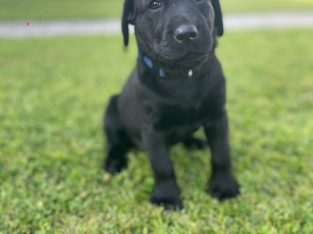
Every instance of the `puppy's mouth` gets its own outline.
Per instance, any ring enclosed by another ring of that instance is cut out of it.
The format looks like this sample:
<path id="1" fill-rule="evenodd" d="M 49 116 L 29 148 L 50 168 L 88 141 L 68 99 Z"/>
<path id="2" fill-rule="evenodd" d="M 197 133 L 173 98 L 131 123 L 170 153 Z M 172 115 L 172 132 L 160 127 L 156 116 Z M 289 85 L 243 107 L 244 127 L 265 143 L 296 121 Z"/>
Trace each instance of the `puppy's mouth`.
<path id="1" fill-rule="evenodd" d="M 205 42 L 203 42 L 201 46 L 201 44 L 187 45 L 183 47 L 171 46 L 165 43 L 161 45 L 158 49 L 159 50 L 154 50 L 160 61 L 166 63 L 171 64 L 190 65 L 198 63 L 206 59 L 207 59 L 213 48 L 213 40 L 211 43 Z"/>
<path id="2" fill-rule="evenodd" d="M 200 63 L 208 58 L 209 54 L 209 49 L 208 51 L 199 53 L 197 52 L 193 52 L 182 54 L 168 53 L 170 54 L 164 53 L 163 53 L 158 56 L 158 60 L 161 62 L 171 65 L 175 64 L 182 65 L 192 65 Z"/>

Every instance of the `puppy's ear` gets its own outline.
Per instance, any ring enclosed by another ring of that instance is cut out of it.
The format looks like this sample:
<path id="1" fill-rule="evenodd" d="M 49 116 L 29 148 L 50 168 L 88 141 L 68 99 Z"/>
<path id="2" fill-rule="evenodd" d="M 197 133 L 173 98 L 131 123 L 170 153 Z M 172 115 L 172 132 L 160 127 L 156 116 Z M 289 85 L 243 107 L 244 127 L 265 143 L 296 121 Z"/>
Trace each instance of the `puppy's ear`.
<path id="1" fill-rule="evenodd" d="M 129 42 L 129 29 L 128 25 L 134 23 L 135 16 L 134 1 L 135 0 L 125 0 L 124 3 L 123 13 L 122 18 L 122 30 L 124 42 L 124 45 L 126 48 Z"/>
<path id="2" fill-rule="evenodd" d="M 215 15 L 215 29 L 216 33 L 220 38 L 224 33 L 223 18 L 221 9 L 219 0 L 212 0 L 212 5 L 214 9 Z"/>

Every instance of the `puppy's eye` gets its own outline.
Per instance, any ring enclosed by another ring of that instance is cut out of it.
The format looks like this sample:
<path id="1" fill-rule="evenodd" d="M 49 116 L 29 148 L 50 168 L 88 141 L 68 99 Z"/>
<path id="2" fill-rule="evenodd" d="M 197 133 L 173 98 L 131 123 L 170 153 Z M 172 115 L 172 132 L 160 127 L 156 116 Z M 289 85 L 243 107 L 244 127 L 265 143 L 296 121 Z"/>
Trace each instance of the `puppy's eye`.
<path id="1" fill-rule="evenodd" d="M 162 5 L 162 3 L 158 0 L 154 0 L 150 2 L 149 7 L 150 9 L 154 10 L 159 9 Z"/>

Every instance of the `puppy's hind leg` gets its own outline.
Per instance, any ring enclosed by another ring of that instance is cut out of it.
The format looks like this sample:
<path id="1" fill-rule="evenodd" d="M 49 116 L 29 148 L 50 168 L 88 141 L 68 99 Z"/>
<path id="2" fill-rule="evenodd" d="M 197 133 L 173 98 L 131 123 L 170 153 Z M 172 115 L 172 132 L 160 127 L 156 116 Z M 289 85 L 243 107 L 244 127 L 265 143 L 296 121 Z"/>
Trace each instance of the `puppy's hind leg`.
<path id="1" fill-rule="evenodd" d="M 116 95 L 111 97 L 109 104 L 105 113 L 104 120 L 104 131 L 107 138 L 107 155 L 106 159 L 104 163 L 104 170 L 111 174 L 115 174 L 118 173 L 127 167 L 127 153 L 131 146 L 131 141 L 128 136 L 124 128 L 119 114 L 117 105 L 118 95 Z"/>

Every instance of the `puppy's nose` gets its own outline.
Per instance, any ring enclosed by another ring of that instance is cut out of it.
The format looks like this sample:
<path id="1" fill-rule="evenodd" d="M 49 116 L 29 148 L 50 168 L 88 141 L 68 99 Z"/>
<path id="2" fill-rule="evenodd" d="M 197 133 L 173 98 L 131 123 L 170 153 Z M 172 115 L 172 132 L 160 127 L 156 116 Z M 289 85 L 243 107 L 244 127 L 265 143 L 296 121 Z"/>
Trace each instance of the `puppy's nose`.
<path id="1" fill-rule="evenodd" d="M 187 24 L 189 25 L 182 25 L 177 28 L 174 33 L 174 36 L 175 40 L 181 43 L 184 43 L 197 39 L 199 34 L 198 30 L 196 26 L 191 24 Z"/>

